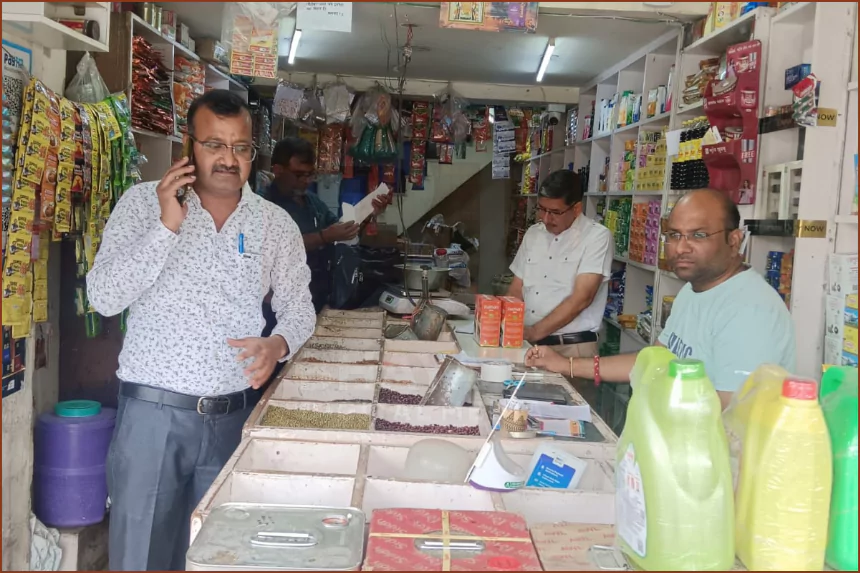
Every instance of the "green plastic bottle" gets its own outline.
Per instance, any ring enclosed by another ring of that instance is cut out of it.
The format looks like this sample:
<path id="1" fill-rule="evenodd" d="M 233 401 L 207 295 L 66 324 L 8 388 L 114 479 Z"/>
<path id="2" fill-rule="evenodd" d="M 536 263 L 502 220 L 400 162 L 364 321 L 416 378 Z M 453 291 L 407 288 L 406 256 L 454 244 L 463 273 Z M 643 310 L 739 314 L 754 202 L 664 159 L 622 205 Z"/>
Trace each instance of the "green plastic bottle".
<path id="1" fill-rule="evenodd" d="M 833 480 L 827 548 L 825 557 L 827 565 L 836 570 L 858 571 L 858 373 L 856 368 L 846 367 L 830 367 L 822 378 L 820 394 L 822 408 L 831 440 L 833 456 Z"/>
<path id="2" fill-rule="evenodd" d="M 667 349 L 645 348 L 639 355 L 631 373 L 632 395 L 623 432 L 618 444 L 616 464 L 616 524 L 619 546 L 634 568 L 649 571 L 728 571 L 734 565 L 734 500 L 727 439 L 721 419 L 721 405 L 718 395 L 707 377 L 703 363 L 695 360 L 677 360 Z"/>

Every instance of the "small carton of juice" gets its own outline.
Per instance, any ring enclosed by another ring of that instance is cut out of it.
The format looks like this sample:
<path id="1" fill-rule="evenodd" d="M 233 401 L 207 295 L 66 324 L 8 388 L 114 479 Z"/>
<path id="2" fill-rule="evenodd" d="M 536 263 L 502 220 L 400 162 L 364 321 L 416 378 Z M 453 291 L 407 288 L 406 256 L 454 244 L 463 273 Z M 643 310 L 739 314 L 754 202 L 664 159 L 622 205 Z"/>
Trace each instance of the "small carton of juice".
<path id="1" fill-rule="evenodd" d="M 501 315 L 501 346 L 507 348 L 521 348 L 523 344 L 524 332 L 525 304 L 523 301 L 515 297 L 504 296 L 500 298 L 502 304 Z"/>
<path id="2" fill-rule="evenodd" d="M 493 347 L 499 346 L 502 311 L 502 303 L 499 298 L 489 295 L 478 294 L 475 299 L 475 338 L 480 346 Z"/>

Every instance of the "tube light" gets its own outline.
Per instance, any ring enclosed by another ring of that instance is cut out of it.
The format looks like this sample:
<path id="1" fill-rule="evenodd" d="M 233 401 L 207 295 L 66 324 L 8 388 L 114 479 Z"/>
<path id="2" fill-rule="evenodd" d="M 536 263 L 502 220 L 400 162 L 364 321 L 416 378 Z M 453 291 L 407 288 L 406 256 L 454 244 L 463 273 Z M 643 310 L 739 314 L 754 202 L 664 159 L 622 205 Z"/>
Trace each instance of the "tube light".
<path id="1" fill-rule="evenodd" d="M 297 29 L 294 33 L 291 41 L 289 54 L 288 57 L 288 64 L 292 65 L 295 61 L 297 50 L 302 33 L 302 31 Z"/>
<path id="2" fill-rule="evenodd" d="M 536 80 L 539 84 L 541 82 L 546 71 L 555 47 L 555 39 L 551 38 L 546 48 L 538 71 Z"/>

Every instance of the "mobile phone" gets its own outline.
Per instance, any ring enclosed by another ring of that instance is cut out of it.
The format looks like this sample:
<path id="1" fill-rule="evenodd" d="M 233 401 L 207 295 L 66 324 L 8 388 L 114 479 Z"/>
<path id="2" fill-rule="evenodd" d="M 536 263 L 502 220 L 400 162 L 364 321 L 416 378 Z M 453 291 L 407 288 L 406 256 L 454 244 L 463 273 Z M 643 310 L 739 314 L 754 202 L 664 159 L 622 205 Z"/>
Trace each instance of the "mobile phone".
<path id="1" fill-rule="evenodd" d="M 188 165 L 194 165 L 193 152 L 193 141 L 190 137 L 186 137 L 183 143 L 182 156 L 189 158 Z M 189 186 L 184 186 L 177 190 L 176 197 L 180 205 L 183 205 L 187 197 L 187 194 L 190 190 Z"/>

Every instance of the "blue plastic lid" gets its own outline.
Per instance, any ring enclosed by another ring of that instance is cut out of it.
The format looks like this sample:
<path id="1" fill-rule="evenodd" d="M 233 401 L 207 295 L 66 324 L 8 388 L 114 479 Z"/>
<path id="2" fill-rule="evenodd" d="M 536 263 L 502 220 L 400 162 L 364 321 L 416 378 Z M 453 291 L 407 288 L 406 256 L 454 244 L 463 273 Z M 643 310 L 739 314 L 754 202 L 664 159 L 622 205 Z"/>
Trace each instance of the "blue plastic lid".
<path id="1" fill-rule="evenodd" d="M 75 418 L 95 416 L 100 413 L 102 407 L 99 402 L 90 400 L 74 400 L 70 401 L 59 402 L 55 407 L 54 410 L 55 415 L 59 417 Z"/>

